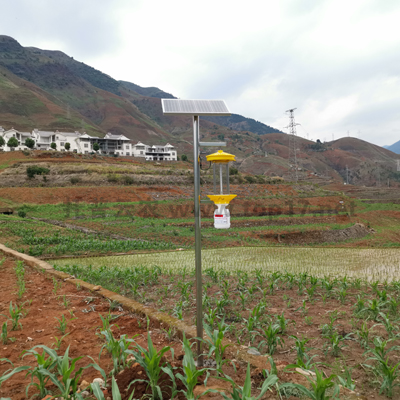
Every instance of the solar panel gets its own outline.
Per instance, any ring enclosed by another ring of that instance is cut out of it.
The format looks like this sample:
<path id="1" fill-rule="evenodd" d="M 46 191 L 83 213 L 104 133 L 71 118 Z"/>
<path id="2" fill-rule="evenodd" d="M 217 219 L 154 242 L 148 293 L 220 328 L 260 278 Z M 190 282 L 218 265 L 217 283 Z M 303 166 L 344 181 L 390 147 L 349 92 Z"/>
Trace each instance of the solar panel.
<path id="1" fill-rule="evenodd" d="M 162 103 L 163 113 L 167 115 L 178 115 L 219 116 L 230 116 L 231 113 L 223 100 L 191 100 L 169 99 L 161 99 Z"/>

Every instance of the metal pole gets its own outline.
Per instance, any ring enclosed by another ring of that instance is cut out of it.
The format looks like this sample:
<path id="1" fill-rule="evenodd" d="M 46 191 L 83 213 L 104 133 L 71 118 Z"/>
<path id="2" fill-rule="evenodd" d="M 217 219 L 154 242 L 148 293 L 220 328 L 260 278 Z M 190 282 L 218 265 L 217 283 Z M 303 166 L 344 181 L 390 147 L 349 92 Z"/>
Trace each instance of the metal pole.
<path id="1" fill-rule="evenodd" d="M 201 258 L 201 231 L 200 208 L 200 179 L 199 156 L 199 116 L 193 116 L 193 132 L 194 164 L 194 204 L 195 226 L 195 261 L 196 283 L 196 305 L 197 327 L 197 336 L 199 339 L 197 342 L 197 347 L 198 357 L 197 366 L 199 367 L 203 366 L 202 345 L 201 339 L 203 338 L 203 322 L 202 299 L 202 281 Z"/>
<path id="2" fill-rule="evenodd" d="M 223 192 L 223 182 L 222 167 L 222 163 L 220 163 L 220 193 L 222 196 Z"/>
<path id="3" fill-rule="evenodd" d="M 227 194 L 230 194 L 230 189 L 229 174 L 229 161 L 226 165 L 226 171 L 227 187 Z"/>
<path id="4" fill-rule="evenodd" d="M 216 191 L 216 165 L 217 164 L 213 163 L 213 194 L 217 194 Z"/>

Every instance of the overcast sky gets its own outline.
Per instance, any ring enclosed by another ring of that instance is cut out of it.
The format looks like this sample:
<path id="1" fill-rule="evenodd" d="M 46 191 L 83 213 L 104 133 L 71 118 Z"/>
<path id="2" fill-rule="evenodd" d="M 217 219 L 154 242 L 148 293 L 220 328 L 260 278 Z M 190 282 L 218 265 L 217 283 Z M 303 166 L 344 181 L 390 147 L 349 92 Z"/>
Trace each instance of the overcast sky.
<path id="1" fill-rule="evenodd" d="M 196 2 L 188 0 L 34 0 L 0 0 L 1 18 L 0 33 L 14 37 L 22 45 L 62 51 L 120 80 L 127 80 L 142 86 L 156 86 L 180 98 L 196 98 L 225 99 L 232 112 L 253 118 L 280 129 L 289 124 L 285 110 L 296 107 L 295 116 L 299 136 L 330 141 L 349 134 L 379 145 L 392 144 L 400 139 L 400 0 L 228 0 L 203 0 Z"/>

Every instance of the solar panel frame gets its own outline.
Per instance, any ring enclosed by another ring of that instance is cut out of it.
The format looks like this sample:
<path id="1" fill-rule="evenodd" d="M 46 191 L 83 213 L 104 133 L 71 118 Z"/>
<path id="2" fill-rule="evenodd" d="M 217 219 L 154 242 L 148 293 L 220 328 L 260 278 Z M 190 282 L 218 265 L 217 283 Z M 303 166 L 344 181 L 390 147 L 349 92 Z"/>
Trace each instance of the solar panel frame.
<path id="1" fill-rule="evenodd" d="M 206 100 L 194 99 L 190 100 L 172 99 L 161 99 L 162 107 L 164 115 L 186 115 L 209 116 L 230 116 L 231 113 L 226 104 L 224 100 Z"/>

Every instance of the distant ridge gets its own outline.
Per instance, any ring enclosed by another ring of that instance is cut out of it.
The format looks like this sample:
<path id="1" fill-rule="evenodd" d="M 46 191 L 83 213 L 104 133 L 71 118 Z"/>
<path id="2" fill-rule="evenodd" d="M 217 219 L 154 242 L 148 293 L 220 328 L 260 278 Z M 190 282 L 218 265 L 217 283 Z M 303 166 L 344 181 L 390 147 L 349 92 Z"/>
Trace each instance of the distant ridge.
<path id="1" fill-rule="evenodd" d="M 385 148 L 397 154 L 400 154 L 400 140 L 391 145 L 386 146 L 382 146 Z"/>
<path id="2" fill-rule="evenodd" d="M 130 82 L 124 81 L 119 81 L 119 83 L 131 90 L 144 96 L 158 98 L 167 98 L 175 99 L 177 98 L 172 95 L 168 93 L 167 93 L 156 87 L 151 87 L 145 88 Z"/>
<path id="3" fill-rule="evenodd" d="M 249 131 L 261 135 L 272 133 L 285 133 L 281 131 L 256 120 L 249 118 L 237 114 L 233 114 L 229 117 L 203 117 L 208 121 L 216 123 L 238 131 Z"/>

